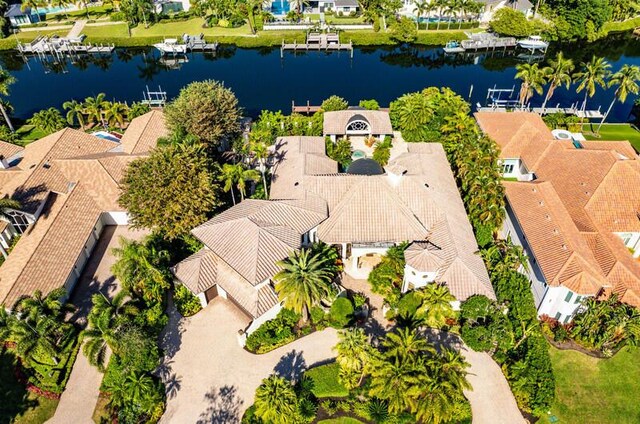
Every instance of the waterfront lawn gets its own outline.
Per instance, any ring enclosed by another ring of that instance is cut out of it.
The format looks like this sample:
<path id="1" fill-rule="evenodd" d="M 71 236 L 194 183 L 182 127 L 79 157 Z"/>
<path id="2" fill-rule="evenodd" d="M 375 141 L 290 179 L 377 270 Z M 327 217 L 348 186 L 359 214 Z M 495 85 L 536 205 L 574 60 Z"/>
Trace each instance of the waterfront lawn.
<path id="1" fill-rule="evenodd" d="M 640 404 L 637 400 L 637 395 L 640 391 L 640 348 L 624 348 L 610 359 L 597 359 L 572 350 L 560 350 L 550 347 L 550 354 L 556 380 L 556 400 L 551 409 L 551 415 L 542 417 L 541 423 L 550 423 L 549 416 L 555 416 L 559 419 L 558 424 L 571 423 L 595 424 L 604 423 L 630 424 L 640 422 Z"/>
<path id="2" fill-rule="evenodd" d="M 26 124 L 16 129 L 16 133 L 19 137 L 19 141 L 17 144 L 25 145 L 33 141 L 43 138 L 46 134 L 41 130 L 32 125 Z"/>
<path id="3" fill-rule="evenodd" d="M 583 124 L 583 134 L 587 140 L 595 140 L 618 141 L 628 140 L 633 146 L 637 152 L 640 152 L 640 131 L 637 130 L 629 124 L 603 124 L 601 128 L 599 137 L 595 136 L 595 131 L 600 123 Z"/>
<path id="4" fill-rule="evenodd" d="M 87 42 L 94 42 L 93 39 L 122 38 L 128 38 L 129 36 L 128 28 L 126 23 L 122 22 L 123 23 L 119 23 L 111 25 L 100 25 L 96 26 L 89 24 L 83 28 L 82 33 L 86 35 L 88 39 Z"/>
<path id="5" fill-rule="evenodd" d="M 24 385 L 20 384 L 15 377 L 14 369 L 16 362 L 15 356 L 11 353 L 3 350 L 0 354 L 0 400 L 0 423 L 28 424 L 31 423 L 43 423 L 53 416 L 58 404 L 58 400 L 52 400 L 37 396 L 27 391 Z"/>
<path id="6" fill-rule="evenodd" d="M 314 383 L 312 392 L 317 398 L 338 397 L 345 397 L 349 395 L 349 391 L 339 382 L 338 377 L 340 369 L 338 363 L 332 363 L 312 368 L 305 372 L 305 376 L 306 376 L 312 379 Z"/>

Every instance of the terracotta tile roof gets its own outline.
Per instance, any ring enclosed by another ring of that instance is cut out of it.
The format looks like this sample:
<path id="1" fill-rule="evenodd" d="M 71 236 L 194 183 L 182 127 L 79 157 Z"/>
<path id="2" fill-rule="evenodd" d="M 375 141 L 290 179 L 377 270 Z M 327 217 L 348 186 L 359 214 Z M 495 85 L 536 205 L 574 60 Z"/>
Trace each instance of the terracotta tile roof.
<path id="1" fill-rule="evenodd" d="M 3 141 L 0 140 L 0 158 L 10 159 L 11 158 L 24 150 L 25 149 L 21 146 Z"/>
<path id="2" fill-rule="evenodd" d="M 520 158 L 525 164 L 529 172 L 537 172 L 539 161 L 545 154 L 546 149 L 552 144 L 554 138 L 547 126 L 537 114 L 526 112 L 478 112 L 474 115 L 481 129 L 497 143 L 501 150 L 500 157 L 506 159 L 513 159 Z"/>
<path id="3" fill-rule="evenodd" d="M 327 135 L 329 134 L 342 135 L 346 134 L 347 125 L 354 120 L 362 120 L 368 122 L 371 129 L 370 134 L 392 134 L 393 132 L 388 112 L 379 110 L 377 111 L 371 110 L 347 109 L 347 110 L 327 112 L 324 113 L 323 130 L 323 134 Z"/>
<path id="4" fill-rule="evenodd" d="M 628 141 L 586 141 L 584 140 L 580 142 L 585 149 L 594 150 L 608 150 L 616 153 L 619 159 L 633 159 L 637 158 L 638 154 L 633 147 Z"/>
<path id="5" fill-rule="evenodd" d="M 154 110 L 132 120 L 132 121 L 121 139 L 122 151 L 131 154 L 143 154 L 148 153 L 156 147 L 158 138 L 169 136 L 169 131 L 167 130 L 163 113 L 160 111 Z"/>
<path id="6" fill-rule="evenodd" d="M 21 238 L 5 262 L 0 268 L 0 302 L 10 307 L 22 295 L 32 294 L 36 289 L 46 293 L 65 284 L 101 213 L 101 210 L 81 185 L 77 185 L 67 194 L 50 193 L 41 216 Z"/>
<path id="7" fill-rule="evenodd" d="M 583 238 L 550 182 L 535 182 L 531 183 L 515 182 L 504 182 L 509 205 L 512 209 L 540 268 L 548 285 L 557 286 L 564 283 L 582 291 L 576 292 L 585 295 L 595 295 L 601 287 L 608 285 L 587 240 Z"/>
<path id="8" fill-rule="evenodd" d="M 252 317 L 257 318 L 279 302 L 278 298 L 271 284 L 265 284 L 257 288 L 238 273 L 221 258 L 210 249 L 205 248 L 174 266 L 173 272 L 176 278 L 196 294 L 202 293 L 215 285 L 219 285 L 237 303 Z"/>
<path id="9" fill-rule="evenodd" d="M 319 213 L 317 202 L 312 202 L 307 209 L 301 201 L 291 203 L 248 199 L 192 230 L 193 234 L 251 284 L 256 285 L 276 274 L 280 269 L 276 262 L 285 259 L 290 252 L 300 247 L 302 240 L 302 234 L 317 226 L 326 216 L 326 212 Z"/>

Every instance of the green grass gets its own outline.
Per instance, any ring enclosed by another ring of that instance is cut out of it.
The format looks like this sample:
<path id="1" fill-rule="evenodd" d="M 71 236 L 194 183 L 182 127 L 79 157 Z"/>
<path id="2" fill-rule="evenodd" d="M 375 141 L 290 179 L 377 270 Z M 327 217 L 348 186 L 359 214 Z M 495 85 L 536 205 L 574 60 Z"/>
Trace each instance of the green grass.
<path id="1" fill-rule="evenodd" d="M 603 29 L 606 33 L 613 32 L 621 32 L 630 31 L 637 27 L 640 27 L 640 16 L 635 18 L 631 19 L 621 22 L 607 22 L 603 25 Z"/>
<path id="2" fill-rule="evenodd" d="M 5 351 L 0 354 L 0 400 L 0 423 L 28 424 L 43 423 L 52 417 L 58 404 L 58 400 L 52 400 L 39 397 L 34 394 L 27 391 L 26 388 L 15 379 L 14 370 L 16 360 L 14 355 Z"/>
<path id="3" fill-rule="evenodd" d="M 318 424 L 362 424 L 363 422 L 357 419 L 349 417 L 341 417 L 339 418 L 328 419 L 324 420 L 318 421 Z"/>
<path id="4" fill-rule="evenodd" d="M 122 22 L 117 24 L 109 25 L 102 25 L 96 26 L 89 24 L 86 25 L 81 32 L 87 36 L 89 40 L 95 38 L 128 38 L 129 36 L 128 27 L 126 23 Z"/>
<path id="5" fill-rule="evenodd" d="M 331 364 L 323 365 L 309 370 L 305 372 L 305 375 L 311 378 L 314 382 L 314 386 L 312 390 L 313 394 L 318 398 L 337 397 L 344 397 L 348 396 L 349 392 L 338 380 L 339 366 L 336 362 Z"/>
<path id="6" fill-rule="evenodd" d="M 599 124 L 596 123 L 592 124 L 587 124 L 583 126 L 583 134 L 587 140 L 623 141 L 624 140 L 628 140 L 632 145 L 636 151 L 640 152 L 640 132 L 634 128 L 629 124 L 603 124 L 599 132 L 600 136 L 598 137 L 594 134 Z"/>
<path id="7" fill-rule="evenodd" d="M 19 144 L 23 145 L 23 146 L 33 141 L 37 140 L 46 136 L 46 133 L 39 129 L 34 127 L 33 125 L 28 125 L 26 124 L 16 129 L 16 133 L 20 138 Z"/>
<path id="8" fill-rule="evenodd" d="M 630 349 L 624 348 L 611 359 L 596 359 L 575 351 L 563 351 L 550 347 L 550 354 L 556 379 L 556 390 L 557 398 L 551 410 L 551 415 L 555 415 L 559 420 L 559 424 L 579 423 L 584 424 L 596 424 L 605 423 L 628 424 L 640 422 L 640 403 L 637 398 L 640 390 L 640 348 Z M 549 416 L 544 416 L 540 423 L 550 423 Z"/>

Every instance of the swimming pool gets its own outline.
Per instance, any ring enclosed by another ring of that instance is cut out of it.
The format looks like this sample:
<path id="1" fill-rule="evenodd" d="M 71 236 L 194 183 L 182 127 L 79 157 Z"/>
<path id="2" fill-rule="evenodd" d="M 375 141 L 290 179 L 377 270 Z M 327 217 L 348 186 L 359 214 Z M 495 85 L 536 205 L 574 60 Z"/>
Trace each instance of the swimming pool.
<path id="1" fill-rule="evenodd" d="M 359 159 L 364 158 L 366 157 L 366 153 L 364 151 L 360 150 L 354 150 L 352 154 L 352 159 L 355 160 Z"/>
<path id="2" fill-rule="evenodd" d="M 105 131 L 96 131 L 98 132 L 93 132 L 92 135 L 107 140 L 115 142 L 120 142 L 120 140 L 117 136 L 112 133 Z"/>
<path id="3" fill-rule="evenodd" d="M 62 12 L 75 10 L 78 9 L 74 6 L 64 7 L 58 6 L 52 7 L 46 6 L 48 7 L 38 7 L 37 12 L 40 14 L 53 14 Z M 32 12 L 35 13 L 35 9 L 32 9 Z"/>
<path id="4" fill-rule="evenodd" d="M 272 2 L 271 7 L 271 12 L 275 15 L 286 15 L 290 10 L 290 4 L 288 0 L 276 0 Z"/>

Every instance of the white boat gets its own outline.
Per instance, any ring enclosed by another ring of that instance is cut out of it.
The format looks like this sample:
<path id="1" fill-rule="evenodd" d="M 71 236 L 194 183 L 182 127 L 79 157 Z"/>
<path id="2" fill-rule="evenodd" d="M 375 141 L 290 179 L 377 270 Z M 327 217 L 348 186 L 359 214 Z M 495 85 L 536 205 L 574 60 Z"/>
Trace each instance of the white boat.
<path id="1" fill-rule="evenodd" d="M 546 50 L 549 44 L 543 40 L 540 36 L 531 36 L 525 39 L 518 40 L 517 44 L 521 47 L 530 50 Z"/>
<path id="2" fill-rule="evenodd" d="M 164 39 L 163 43 L 157 43 L 153 46 L 158 49 L 163 54 L 186 54 L 187 50 L 187 44 L 179 44 L 177 39 Z"/>
<path id="3" fill-rule="evenodd" d="M 455 41 L 450 41 L 446 43 L 445 47 L 442 49 L 447 53 L 461 53 L 465 51 L 465 49 L 461 46 L 459 42 L 454 40 Z"/>

